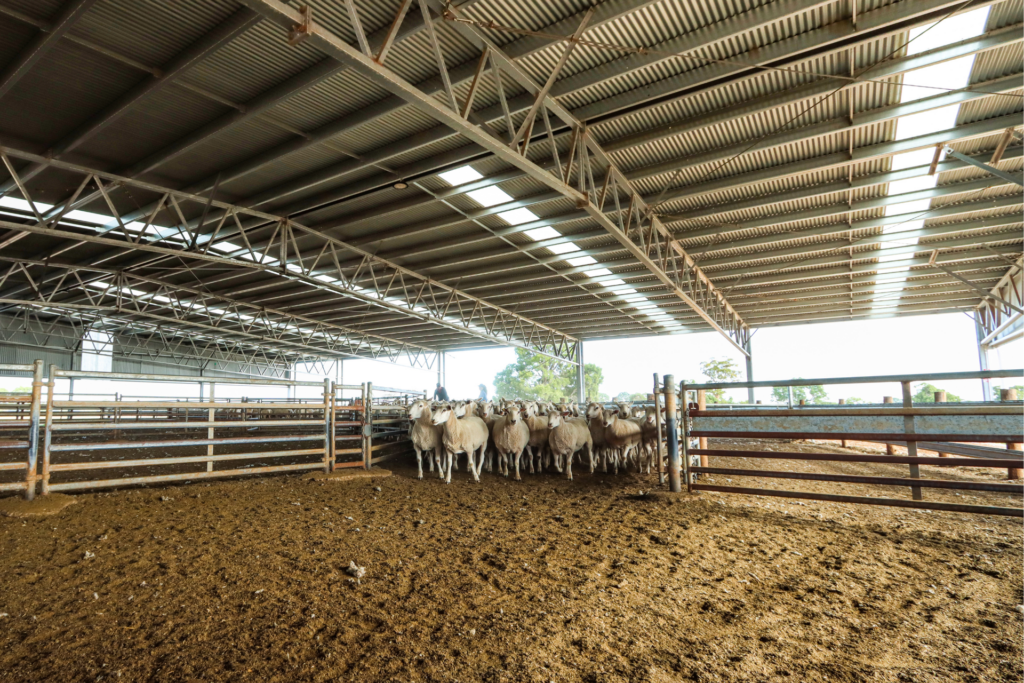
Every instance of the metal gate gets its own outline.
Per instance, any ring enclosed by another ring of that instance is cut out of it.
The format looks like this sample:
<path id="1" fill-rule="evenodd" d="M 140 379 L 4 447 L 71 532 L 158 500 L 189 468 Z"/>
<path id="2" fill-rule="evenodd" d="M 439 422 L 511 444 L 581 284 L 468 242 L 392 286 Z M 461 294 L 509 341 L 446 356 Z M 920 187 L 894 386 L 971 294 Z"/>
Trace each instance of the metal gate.
<path id="1" fill-rule="evenodd" d="M 921 478 L 920 465 L 987 467 L 1015 470 L 1024 466 L 1021 448 L 1024 437 L 1021 401 L 914 405 L 911 384 L 915 382 L 1022 376 L 1021 370 L 920 375 L 680 385 L 680 396 L 687 397 L 689 391 L 848 384 L 897 383 L 902 387 L 902 406 L 889 403 L 868 406 L 850 405 L 779 407 L 746 404 L 706 408 L 701 401 L 684 400 L 681 447 L 686 490 L 784 497 L 824 501 L 1024 517 L 1022 508 L 933 502 L 924 500 L 924 488 L 1024 493 L 1023 484 L 957 481 Z M 907 447 L 908 455 L 808 453 L 767 450 L 756 451 L 709 448 L 703 442 L 709 438 L 732 438 L 770 440 L 852 440 L 893 443 Z M 701 474 L 909 487 L 913 499 L 855 496 L 702 483 L 694 477 Z M 887 463 L 908 465 L 908 477 L 884 477 L 709 466 L 707 457 L 773 460 Z M 918 450 L 939 451 L 940 457 L 921 457 Z M 989 443 L 1007 444 L 1005 449 L 976 445 Z M 690 456 L 700 456 L 701 465 L 691 465 Z M 941 457 L 953 451 L 966 457 Z"/>

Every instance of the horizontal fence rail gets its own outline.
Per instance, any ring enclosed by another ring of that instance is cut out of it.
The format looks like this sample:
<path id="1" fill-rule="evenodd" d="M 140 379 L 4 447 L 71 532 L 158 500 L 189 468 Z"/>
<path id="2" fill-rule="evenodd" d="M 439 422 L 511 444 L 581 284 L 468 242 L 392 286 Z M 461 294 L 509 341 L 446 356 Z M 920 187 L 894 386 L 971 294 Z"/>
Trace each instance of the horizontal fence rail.
<path id="1" fill-rule="evenodd" d="M 408 445 L 408 403 L 424 396 L 424 392 L 363 384 L 354 385 L 257 378 L 199 378 L 187 376 L 61 370 L 52 365 L 44 381 L 42 360 L 29 365 L 0 365 L 0 372 L 29 374 L 34 379 L 31 393 L 0 395 L 0 492 L 20 491 L 30 500 L 39 489 L 44 494 L 59 491 L 81 491 L 140 484 L 160 484 L 242 476 L 321 470 L 329 472 L 338 467 L 369 467 L 406 452 Z M 116 392 L 73 394 L 74 379 L 84 379 L 159 384 L 165 391 L 154 396 L 151 388 L 133 396 Z M 217 397 L 217 389 L 236 385 L 277 392 L 278 396 L 253 398 Z M 316 387 L 319 398 L 297 397 L 298 391 Z M 57 380 L 71 380 L 66 393 L 56 393 Z M 194 392 L 196 382 L 200 385 L 200 397 L 165 395 Z M 358 394 L 355 398 L 342 398 L 342 391 Z"/>
<path id="2" fill-rule="evenodd" d="M 695 384 L 680 384 L 680 397 L 695 391 L 695 401 L 683 400 L 680 450 L 683 479 L 688 491 L 705 491 L 923 509 L 1024 517 L 1023 508 L 924 501 L 923 490 L 981 491 L 1006 494 L 1024 494 L 1023 484 L 921 478 L 920 466 L 962 466 L 1007 469 L 1010 479 L 1019 479 L 1024 465 L 1024 406 L 1014 399 L 1001 402 L 943 403 L 914 406 L 911 383 L 971 379 L 987 379 L 1024 376 L 1021 370 L 992 371 Z M 902 402 L 895 404 L 777 407 L 754 405 L 707 408 L 705 395 L 708 390 L 876 383 L 898 383 L 902 390 Z M 697 479 L 704 475 L 910 488 L 912 500 L 710 484 Z M 888 444 L 888 455 L 815 453 L 708 448 L 708 438 L 785 440 L 860 441 Z M 867 463 L 908 465 L 908 476 L 879 476 L 713 466 L 708 461 L 711 456 L 726 459 L 746 458 L 770 461 Z M 894 455 L 892 444 L 907 448 L 907 456 Z M 920 457 L 919 450 L 935 451 L 940 457 Z M 1005 444 L 1005 450 L 981 444 Z M 666 384 L 663 394 L 667 397 L 673 390 Z"/>

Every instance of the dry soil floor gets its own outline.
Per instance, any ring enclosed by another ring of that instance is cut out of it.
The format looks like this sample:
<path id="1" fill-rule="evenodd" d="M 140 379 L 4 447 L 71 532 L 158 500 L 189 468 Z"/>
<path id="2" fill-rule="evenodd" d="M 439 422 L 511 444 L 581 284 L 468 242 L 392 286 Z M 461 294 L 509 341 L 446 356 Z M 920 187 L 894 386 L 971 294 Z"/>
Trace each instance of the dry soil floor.
<path id="1" fill-rule="evenodd" d="M 414 465 L 391 462 L 392 478 L 323 483 L 292 476 L 79 495 L 77 504 L 47 518 L 0 518 L 0 681 L 476 681 L 1020 681 L 1022 677 L 1022 527 L 1019 519 L 716 494 L 667 494 L 649 475 L 576 472 L 574 483 L 550 473 L 513 482 L 485 473 L 483 483 L 471 484 L 464 469 L 447 486 L 430 476 L 417 482 Z M 807 463 L 806 470 L 897 475 L 899 466 Z M 926 491 L 928 499 L 1020 505 L 1020 496 L 978 493 L 976 497 Z M 999 473 L 946 468 L 925 475 L 993 481 Z M 367 570 L 358 584 L 344 572 L 352 560 Z M 799 482 L 803 490 L 836 491 L 839 485 Z M 734 466 L 764 467 L 764 461 L 740 461 Z"/>

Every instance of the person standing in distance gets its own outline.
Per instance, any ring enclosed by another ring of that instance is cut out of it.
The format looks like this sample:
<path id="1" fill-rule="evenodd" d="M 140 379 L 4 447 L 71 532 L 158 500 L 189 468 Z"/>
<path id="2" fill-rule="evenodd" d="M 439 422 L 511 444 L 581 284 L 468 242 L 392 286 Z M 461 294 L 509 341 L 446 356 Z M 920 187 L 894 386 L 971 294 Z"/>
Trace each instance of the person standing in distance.
<path id="1" fill-rule="evenodd" d="M 445 401 L 450 401 L 449 397 L 445 388 L 438 382 L 435 389 L 433 396 L 434 400 Z"/>
<path id="2" fill-rule="evenodd" d="M 487 401 L 488 399 L 486 386 L 483 384 L 479 384 L 479 400 L 483 401 Z"/>

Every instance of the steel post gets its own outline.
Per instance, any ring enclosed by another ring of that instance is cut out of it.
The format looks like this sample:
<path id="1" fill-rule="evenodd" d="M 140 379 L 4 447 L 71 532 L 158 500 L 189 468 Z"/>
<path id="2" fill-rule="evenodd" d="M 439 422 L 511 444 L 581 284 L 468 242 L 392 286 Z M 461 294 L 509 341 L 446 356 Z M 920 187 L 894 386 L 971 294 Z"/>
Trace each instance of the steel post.
<path id="1" fill-rule="evenodd" d="M 989 347 L 983 341 L 987 335 L 987 333 L 981 321 L 980 316 L 976 310 L 975 323 L 978 344 L 979 368 L 982 372 L 990 369 L 988 354 Z M 994 400 L 991 388 L 991 381 L 987 378 L 982 378 L 982 401 Z"/>
<path id="2" fill-rule="evenodd" d="M 751 343 L 749 335 L 744 343 L 744 347 L 746 351 L 745 361 L 746 369 L 746 380 L 749 382 L 754 382 Z M 748 404 L 755 405 L 754 389 L 753 387 L 748 387 Z"/>
<path id="3" fill-rule="evenodd" d="M 28 442 L 28 450 L 25 500 L 34 500 L 37 477 L 37 468 L 39 437 L 41 393 L 43 382 L 43 360 L 36 360 L 33 364 L 33 374 Z"/>
<path id="4" fill-rule="evenodd" d="M 680 476 L 680 459 L 676 418 L 676 397 L 674 381 L 674 376 L 670 374 L 664 377 L 664 389 L 666 413 L 667 446 L 669 462 L 669 478 L 670 492 L 682 492 Z"/>
<path id="5" fill-rule="evenodd" d="M 372 469 L 373 445 L 372 441 L 373 427 L 373 386 L 372 382 L 366 382 L 365 420 L 364 429 L 366 446 L 365 449 L 365 461 L 364 465 L 365 469 Z"/>
<path id="6" fill-rule="evenodd" d="M 585 375 L 585 368 L 583 350 L 583 342 L 581 338 L 577 343 L 576 347 L 577 375 L 577 402 L 583 404 L 586 400 Z"/>

